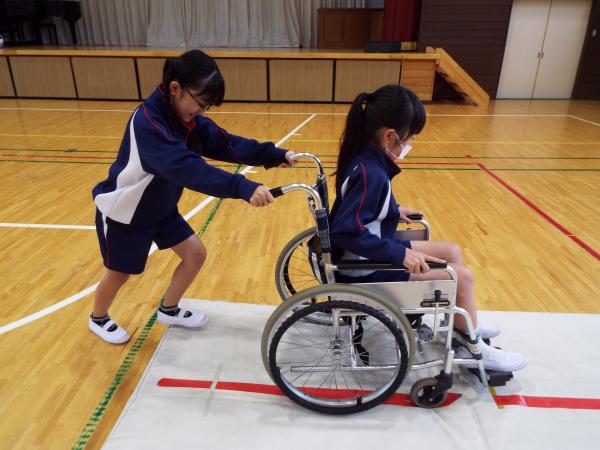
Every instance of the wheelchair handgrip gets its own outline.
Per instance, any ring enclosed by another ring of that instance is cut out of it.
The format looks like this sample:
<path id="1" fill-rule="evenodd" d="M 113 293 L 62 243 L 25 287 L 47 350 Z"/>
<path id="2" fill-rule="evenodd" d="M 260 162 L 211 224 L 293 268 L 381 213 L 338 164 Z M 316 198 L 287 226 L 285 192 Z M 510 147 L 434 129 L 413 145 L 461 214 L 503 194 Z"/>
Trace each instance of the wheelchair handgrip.
<path id="1" fill-rule="evenodd" d="M 402 270 L 406 271 L 407 269 L 403 266 L 390 263 L 380 263 L 371 261 L 353 260 L 349 261 L 341 260 L 336 265 L 338 270 Z M 427 263 L 430 269 L 443 269 L 447 268 L 447 263 L 428 262 Z"/>
<path id="2" fill-rule="evenodd" d="M 277 187 L 269 190 L 269 191 L 272 195 L 275 198 L 284 195 L 283 189 L 281 187 Z"/>
<path id="3" fill-rule="evenodd" d="M 406 216 L 411 220 L 421 220 L 423 219 L 423 215 L 421 214 L 413 214 Z"/>

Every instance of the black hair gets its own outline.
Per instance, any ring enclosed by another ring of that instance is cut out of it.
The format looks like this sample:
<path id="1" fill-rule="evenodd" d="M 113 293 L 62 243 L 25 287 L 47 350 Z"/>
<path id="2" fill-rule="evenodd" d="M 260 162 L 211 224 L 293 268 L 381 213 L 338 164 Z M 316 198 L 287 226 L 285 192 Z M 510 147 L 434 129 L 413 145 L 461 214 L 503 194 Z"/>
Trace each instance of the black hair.
<path id="1" fill-rule="evenodd" d="M 176 128 L 178 119 L 171 103 L 171 95 L 168 87 L 172 81 L 177 81 L 183 89 L 198 91 L 198 95 L 207 101 L 209 105 L 219 106 L 224 101 L 225 85 L 223 77 L 214 59 L 200 50 L 190 50 L 175 58 L 167 58 L 164 64 L 161 87 L 163 98 L 163 108 L 168 126 L 173 132 Z M 188 145 L 193 150 L 199 149 L 199 139 L 196 133 L 192 133 Z"/>
<path id="2" fill-rule="evenodd" d="M 392 84 L 381 87 L 372 93 L 361 93 L 355 99 L 348 113 L 344 131 L 341 138 L 341 142 L 336 171 L 336 188 L 339 188 L 350 163 L 364 148 L 368 143 L 374 143 L 377 131 L 383 127 L 387 127 L 396 130 L 401 139 L 417 134 L 424 128 L 426 120 L 426 113 L 420 100 L 412 91 L 396 84 Z"/>

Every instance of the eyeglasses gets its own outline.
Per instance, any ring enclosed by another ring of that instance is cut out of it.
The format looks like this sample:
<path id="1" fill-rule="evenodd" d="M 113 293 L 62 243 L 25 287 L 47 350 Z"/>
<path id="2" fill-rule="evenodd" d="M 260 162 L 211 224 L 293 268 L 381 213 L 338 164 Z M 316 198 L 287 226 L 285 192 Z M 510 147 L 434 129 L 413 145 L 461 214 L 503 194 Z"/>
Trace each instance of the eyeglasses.
<path id="1" fill-rule="evenodd" d="M 204 104 L 199 101 L 196 96 L 193 95 L 188 89 L 185 90 L 190 96 L 197 104 L 202 110 L 203 111 L 207 111 L 213 106 L 210 104 Z"/>

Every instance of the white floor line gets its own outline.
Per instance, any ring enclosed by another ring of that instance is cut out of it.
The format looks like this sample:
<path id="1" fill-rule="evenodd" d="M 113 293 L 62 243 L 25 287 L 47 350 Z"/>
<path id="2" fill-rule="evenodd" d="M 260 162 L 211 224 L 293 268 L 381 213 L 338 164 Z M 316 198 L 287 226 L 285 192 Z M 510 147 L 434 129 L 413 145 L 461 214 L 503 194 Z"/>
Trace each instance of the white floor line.
<path id="1" fill-rule="evenodd" d="M 596 125 L 600 126 L 598 123 L 567 114 L 456 114 L 428 113 L 427 116 L 448 117 L 569 117 Z M 269 112 L 265 111 L 209 111 L 207 115 L 220 114 L 232 114 L 255 115 L 300 115 L 311 114 L 327 116 L 328 115 L 347 115 L 347 112 L 283 112 L 273 111 Z M 129 113 L 133 112 L 133 109 L 87 109 L 65 108 L 46 108 L 24 107 L 0 107 L 0 110 L 18 110 L 41 111 L 59 111 L 82 112 L 106 112 Z"/>
<path id="2" fill-rule="evenodd" d="M 600 123 L 595 122 L 572 115 L 570 115 L 568 116 L 577 120 L 585 122 L 596 126 L 600 126 Z"/>
<path id="3" fill-rule="evenodd" d="M 15 110 L 38 111 L 49 111 L 82 112 L 95 112 L 128 113 L 132 113 L 134 109 L 87 109 L 65 108 L 46 108 L 24 107 L 0 107 L 0 110 Z M 279 112 L 249 111 L 211 111 L 206 114 L 212 115 L 213 114 L 238 114 L 271 115 L 301 115 L 312 114 L 312 112 Z"/>
<path id="4" fill-rule="evenodd" d="M 54 312 L 77 301 L 95 291 L 99 282 L 71 296 L 37 312 L 0 327 L 0 335 L 13 330 Z M 313 113 L 299 125 L 296 127 L 274 145 L 280 146 L 291 136 L 313 119 L 317 115 Z M 188 220 L 213 201 L 215 197 L 210 196 L 203 201 L 184 216 L 185 219 Z M 251 170 L 254 166 L 246 166 L 239 174 L 244 174 Z M 158 249 L 154 243 L 150 250 L 149 255 L 155 252 Z"/>
<path id="5" fill-rule="evenodd" d="M 272 112 L 250 111 L 210 111 L 206 114 L 235 114 L 266 115 L 299 115 L 314 114 L 311 112 L 278 112 L 276 111 Z"/>
<path id="6" fill-rule="evenodd" d="M 514 117 L 574 117 L 567 114 L 455 114 L 433 113 L 427 113 L 427 116 L 446 117 L 509 117 L 507 118 Z M 347 115 L 347 113 L 343 112 L 319 112 L 318 115 Z"/>
<path id="7" fill-rule="evenodd" d="M 453 114 L 433 113 L 429 113 L 428 116 L 449 117 L 510 117 L 571 117 L 570 115 L 564 114 Z"/>
<path id="8" fill-rule="evenodd" d="M 1 327 L 0 328 L 0 335 L 6 333 L 52 313 L 69 305 L 77 301 L 91 293 L 94 292 L 99 284 L 99 282 L 67 298 L 56 303 L 49 307 L 15 321 Z"/>
<path id="9" fill-rule="evenodd" d="M 0 107 L 0 110 L 15 110 L 38 111 L 54 111 L 77 112 L 107 112 L 132 113 L 134 109 L 128 110 L 130 109 L 88 109 L 66 108 L 46 108 L 24 107 Z"/>
<path id="10" fill-rule="evenodd" d="M 0 227 L 13 228 L 34 228 L 57 229 L 68 229 L 91 230 L 95 230 L 95 226 L 70 225 L 54 224 L 44 224 L 22 223 L 0 223 Z"/>

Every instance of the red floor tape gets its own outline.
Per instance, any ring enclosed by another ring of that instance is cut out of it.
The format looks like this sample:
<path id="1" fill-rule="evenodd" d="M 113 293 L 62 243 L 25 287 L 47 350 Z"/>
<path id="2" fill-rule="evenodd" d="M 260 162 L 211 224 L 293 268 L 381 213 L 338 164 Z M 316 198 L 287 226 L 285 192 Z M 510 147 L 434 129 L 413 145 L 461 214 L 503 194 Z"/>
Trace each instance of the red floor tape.
<path id="1" fill-rule="evenodd" d="M 556 408 L 573 409 L 600 410 L 600 399 L 553 397 L 545 397 L 514 395 L 494 395 L 494 400 L 498 406 L 518 406 L 536 408 Z M 215 386 L 215 390 L 221 390 L 257 393 L 271 395 L 284 395 L 277 386 L 264 384 L 218 381 Z M 162 387 L 181 387 L 209 389 L 213 382 L 206 380 L 188 380 L 168 378 L 163 378 L 158 381 L 158 385 Z M 386 400 L 384 404 L 410 407 L 414 407 L 409 395 L 401 393 L 395 393 Z M 318 388 L 307 388 L 306 393 L 318 393 L 323 396 L 330 392 L 332 398 L 344 392 L 331 389 Z M 446 402 L 441 407 L 449 406 L 462 396 L 455 393 L 449 393 Z"/>

